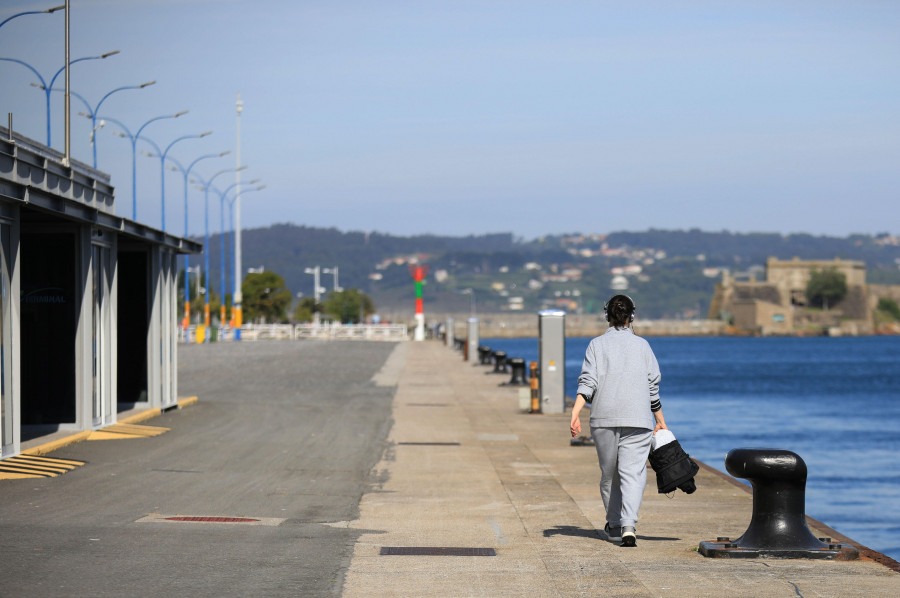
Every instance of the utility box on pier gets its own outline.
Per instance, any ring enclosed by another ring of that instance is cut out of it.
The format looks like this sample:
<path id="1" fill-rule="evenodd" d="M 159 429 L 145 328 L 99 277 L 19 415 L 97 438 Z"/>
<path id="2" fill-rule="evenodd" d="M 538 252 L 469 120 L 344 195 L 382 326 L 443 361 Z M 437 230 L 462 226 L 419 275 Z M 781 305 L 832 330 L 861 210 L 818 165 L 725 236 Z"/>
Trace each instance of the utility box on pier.
<path id="1" fill-rule="evenodd" d="M 544 310 L 539 313 L 539 369 L 540 377 L 539 394 L 541 401 L 541 412 L 551 414 L 557 414 L 565 412 L 565 312 L 558 310 Z"/>
<path id="2" fill-rule="evenodd" d="M 453 317 L 449 317 L 446 319 L 445 336 L 445 341 L 447 347 L 453 348 L 455 343 L 455 334 L 454 329 L 455 323 Z"/>
<path id="3" fill-rule="evenodd" d="M 477 361 L 478 357 L 479 335 L 479 322 L 478 318 L 472 317 L 467 320 L 467 347 L 466 360 L 471 361 Z"/>

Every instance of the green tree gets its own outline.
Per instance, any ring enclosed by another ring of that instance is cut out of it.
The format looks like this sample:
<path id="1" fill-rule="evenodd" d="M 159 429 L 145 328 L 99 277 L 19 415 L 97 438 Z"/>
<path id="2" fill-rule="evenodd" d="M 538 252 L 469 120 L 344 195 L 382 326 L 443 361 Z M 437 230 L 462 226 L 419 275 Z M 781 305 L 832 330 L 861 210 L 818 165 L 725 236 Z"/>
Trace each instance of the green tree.
<path id="1" fill-rule="evenodd" d="M 293 311 L 293 320 L 297 322 L 308 322 L 312 321 L 314 313 L 322 313 L 322 305 L 317 303 L 313 297 L 304 297 L 298 302 Z"/>
<path id="2" fill-rule="evenodd" d="M 283 322 L 287 321 L 286 311 L 292 300 L 292 296 L 290 290 L 286 288 L 284 278 L 271 270 L 258 273 L 251 273 L 246 276 L 242 284 L 243 304 L 243 314 L 246 321 L 251 322 L 262 320 L 266 322 Z"/>
<path id="3" fill-rule="evenodd" d="M 880 298 L 876 309 L 891 316 L 896 321 L 900 321 L 900 306 L 898 306 L 897 302 L 888 298 Z"/>
<path id="4" fill-rule="evenodd" d="M 361 319 L 375 312 L 375 307 L 373 302 L 370 297 L 363 293 L 358 289 L 352 288 L 347 290 L 330 293 L 322 306 L 325 313 L 331 315 L 336 319 L 343 323 L 359 323 Z"/>
<path id="5" fill-rule="evenodd" d="M 191 319 L 193 323 L 203 323 L 206 299 L 205 298 L 205 288 L 201 286 L 199 290 L 199 294 L 192 298 L 190 306 Z M 219 317 L 219 311 L 221 304 L 220 298 L 216 292 L 210 289 L 210 310 L 211 322 Z"/>
<path id="6" fill-rule="evenodd" d="M 810 278 L 807 284 L 806 293 L 807 298 L 810 304 L 828 309 L 828 305 L 833 305 L 841 300 L 846 296 L 848 289 L 846 280 L 846 276 L 835 268 L 829 267 L 822 270 L 815 270 L 810 273 Z"/>

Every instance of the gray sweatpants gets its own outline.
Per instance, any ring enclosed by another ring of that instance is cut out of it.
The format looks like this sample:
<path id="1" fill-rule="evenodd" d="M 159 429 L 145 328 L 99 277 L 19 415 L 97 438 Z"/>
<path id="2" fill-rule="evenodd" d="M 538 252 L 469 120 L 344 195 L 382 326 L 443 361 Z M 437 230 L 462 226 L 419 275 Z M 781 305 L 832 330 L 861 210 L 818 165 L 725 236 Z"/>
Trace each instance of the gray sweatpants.
<path id="1" fill-rule="evenodd" d="M 600 484 L 601 494 L 606 511 L 607 521 L 611 527 L 622 526 L 636 526 L 647 477 L 646 466 L 653 430 L 629 427 L 597 428 L 591 427 L 591 434 L 595 445 L 602 474 Z"/>

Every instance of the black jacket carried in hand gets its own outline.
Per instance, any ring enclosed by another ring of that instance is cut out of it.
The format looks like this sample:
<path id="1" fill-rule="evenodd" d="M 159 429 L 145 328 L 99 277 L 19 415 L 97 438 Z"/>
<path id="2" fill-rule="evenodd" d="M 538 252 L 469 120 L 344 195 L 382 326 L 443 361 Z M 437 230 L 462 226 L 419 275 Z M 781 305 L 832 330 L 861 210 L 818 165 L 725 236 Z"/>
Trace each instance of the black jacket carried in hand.
<path id="1" fill-rule="evenodd" d="M 696 489 L 694 477 L 699 470 L 699 467 L 682 448 L 678 440 L 673 440 L 650 452 L 649 457 L 650 465 L 657 475 L 657 485 L 659 494 L 672 492 L 677 488 L 688 494 L 693 493 Z"/>

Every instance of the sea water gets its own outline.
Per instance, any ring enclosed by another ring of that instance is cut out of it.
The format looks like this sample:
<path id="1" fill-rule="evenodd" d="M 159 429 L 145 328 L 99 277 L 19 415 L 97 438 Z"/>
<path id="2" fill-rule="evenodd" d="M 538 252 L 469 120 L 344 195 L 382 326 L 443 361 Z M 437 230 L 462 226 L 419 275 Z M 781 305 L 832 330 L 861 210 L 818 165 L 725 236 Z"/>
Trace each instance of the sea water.
<path id="1" fill-rule="evenodd" d="M 712 467 L 725 472 L 724 459 L 729 450 L 740 447 L 780 448 L 797 452 L 807 464 L 806 513 L 867 546 L 900 561 L 900 337 L 881 337 L 803 338 L 647 338 L 659 362 L 662 375 L 660 393 L 667 423 L 688 453 Z M 591 338 L 566 338 L 566 395 L 574 398 L 584 353 Z M 538 358 L 537 338 L 519 339 L 482 339 L 482 344 L 530 362 Z"/>

